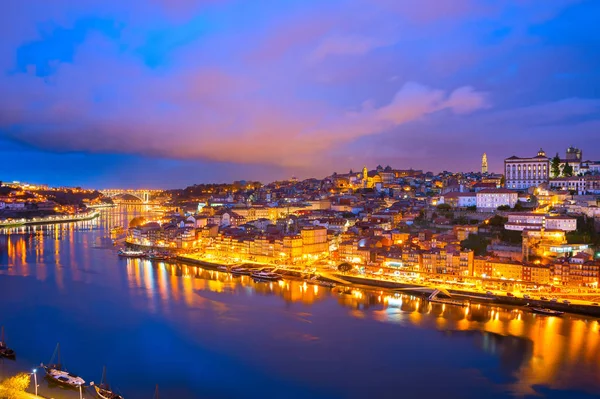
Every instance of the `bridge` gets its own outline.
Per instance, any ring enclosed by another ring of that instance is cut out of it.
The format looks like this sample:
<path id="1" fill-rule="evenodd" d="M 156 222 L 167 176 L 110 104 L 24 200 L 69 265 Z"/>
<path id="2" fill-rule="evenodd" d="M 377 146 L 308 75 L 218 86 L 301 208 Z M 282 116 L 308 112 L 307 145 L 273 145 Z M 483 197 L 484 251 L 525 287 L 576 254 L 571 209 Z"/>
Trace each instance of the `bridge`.
<path id="1" fill-rule="evenodd" d="M 104 196 L 112 198 L 121 195 L 127 194 L 137 198 L 143 203 L 146 204 L 150 202 L 151 195 L 152 196 L 160 193 L 164 190 L 157 190 L 135 189 L 105 189 L 100 191 Z"/>

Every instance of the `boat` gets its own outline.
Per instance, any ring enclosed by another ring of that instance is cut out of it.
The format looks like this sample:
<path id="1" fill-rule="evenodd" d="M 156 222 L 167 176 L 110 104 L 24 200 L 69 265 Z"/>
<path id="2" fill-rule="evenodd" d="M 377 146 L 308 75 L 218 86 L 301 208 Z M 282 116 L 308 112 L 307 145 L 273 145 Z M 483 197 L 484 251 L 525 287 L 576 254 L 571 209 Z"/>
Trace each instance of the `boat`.
<path id="1" fill-rule="evenodd" d="M 1 328 L 0 347 L 0 357 L 3 357 L 11 359 L 15 359 L 16 355 L 15 351 L 7 347 L 4 335 L 4 327 Z"/>
<path id="2" fill-rule="evenodd" d="M 469 302 L 463 301 L 461 300 L 451 299 L 451 294 L 447 290 L 443 289 L 435 289 L 432 293 L 427 299 L 431 302 L 445 304 L 465 307 L 469 306 Z M 438 295 L 443 294 L 449 298 L 439 298 Z"/>
<path id="3" fill-rule="evenodd" d="M 151 252 L 147 254 L 147 258 L 151 260 L 161 261 L 165 261 L 170 259 L 170 255 L 163 253 Z"/>
<path id="4" fill-rule="evenodd" d="M 54 354 L 49 365 L 44 365 L 42 362 L 41 366 L 45 371 L 46 377 L 49 381 L 68 388 L 81 389 L 85 383 L 85 380 L 78 376 L 63 369 L 63 368 L 60 362 L 60 348 L 58 343 Z M 58 362 L 54 364 L 51 363 L 54 359 L 54 355 L 57 355 Z"/>
<path id="5" fill-rule="evenodd" d="M 560 316 L 564 314 L 564 312 L 556 310 L 554 310 L 546 308 L 541 308 L 538 307 L 534 308 L 530 308 L 533 313 L 546 315 L 555 316 Z"/>
<path id="6" fill-rule="evenodd" d="M 268 271 L 255 271 L 250 274 L 252 278 L 258 280 L 275 281 L 280 280 L 283 278 L 280 274 Z"/>
<path id="7" fill-rule="evenodd" d="M 110 233 L 116 235 L 118 235 L 122 234 L 124 230 L 122 226 L 116 226 L 112 228 L 111 227 Z"/>
<path id="8" fill-rule="evenodd" d="M 219 265 L 217 268 L 217 270 L 221 271 L 225 271 L 225 272 L 229 271 L 228 267 L 224 265 Z"/>
<path id="9" fill-rule="evenodd" d="M 436 303 L 447 304 L 452 305 L 465 307 L 470 306 L 468 302 L 458 300 L 441 298 L 434 298 L 432 299 L 427 299 L 431 302 Z"/>
<path id="10" fill-rule="evenodd" d="M 143 251 L 127 250 L 123 250 L 123 249 L 118 251 L 118 255 L 119 257 L 130 258 L 142 258 L 146 256 L 146 253 Z"/>
<path id="11" fill-rule="evenodd" d="M 102 380 L 100 385 L 96 385 L 92 381 L 90 385 L 94 387 L 98 396 L 103 399 L 125 399 L 120 395 L 111 390 L 110 386 L 106 380 L 106 367 L 103 367 L 103 373 Z"/>
<path id="12" fill-rule="evenodd" d="M 235 267 L 233 267 L 230 269 L 230 273 L 234 275 L 239 275 L 237 276 L 244 275 L 249 275 L 251 274 L 251 270 L 247 268 L 239 266 Z"/>

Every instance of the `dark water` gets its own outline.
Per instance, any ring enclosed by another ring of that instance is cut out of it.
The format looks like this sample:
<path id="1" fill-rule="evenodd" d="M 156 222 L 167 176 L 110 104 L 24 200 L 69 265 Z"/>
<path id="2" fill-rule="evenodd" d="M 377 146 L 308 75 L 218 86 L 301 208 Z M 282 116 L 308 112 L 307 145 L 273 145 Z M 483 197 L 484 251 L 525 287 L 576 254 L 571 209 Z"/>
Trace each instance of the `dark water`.
<path id="1" fill-rule="evenodd" d="M 508 308 L 477 306 L 466 308 L 430 304 L 417 298 L 390 295 L 385 292 L 329 289 L 296 282 L 262 283 L 187 266 L 118 259 L 108 237 L 108 228 L 133 217 L 132 209 L 107 211 L 100 220 L 73 225 L 19 230 L 0 236 L 0 324 L 5 325 L 8 343 L 18 351 L 18 361 L 0 363 L 0 373 L 6 376 L 50 360 L 57 342 L 61 343 L 62 359 L 67 368 L 89 381 L 99 381 L 105 364 L 110 382 L 129 399 L 152 398 L 157 383 L 162 398 L 427 398 L 437 396 L 448 398 L 492 398 L 515 397 L 582 398 L 600 396 L 600 325 L 597 320 L 567 316 L 560 318 L 539 316 Z M 45 381 L 40 382 L 45 394 L 56 398 L 79 397 L 56 388 L 49 390 Z M 92 398 L 91 390 L 83 396 Z"/>

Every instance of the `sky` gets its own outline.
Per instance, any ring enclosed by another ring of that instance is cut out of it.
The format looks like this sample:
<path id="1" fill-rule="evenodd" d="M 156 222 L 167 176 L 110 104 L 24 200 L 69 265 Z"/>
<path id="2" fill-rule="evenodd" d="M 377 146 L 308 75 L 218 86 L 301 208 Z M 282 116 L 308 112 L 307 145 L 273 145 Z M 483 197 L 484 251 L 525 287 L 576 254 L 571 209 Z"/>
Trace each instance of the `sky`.
<path id="1" fill-rule="evenodd" d="M 433 171 L 478 171 L 485 151 L 492 171 L 501 171 L 506 156 L 534 156 L 541 146 L 551 157 L 571 145 L 581 148 L 585 159 L 600 160 L 600 8 L 600 1 L 554 0 L 255 0 L 20 0 L 5 3 L 0 20 L 0 179 L 88 187 L 175 188 L 197 183 L 318 177 L 379 165 Z"/>

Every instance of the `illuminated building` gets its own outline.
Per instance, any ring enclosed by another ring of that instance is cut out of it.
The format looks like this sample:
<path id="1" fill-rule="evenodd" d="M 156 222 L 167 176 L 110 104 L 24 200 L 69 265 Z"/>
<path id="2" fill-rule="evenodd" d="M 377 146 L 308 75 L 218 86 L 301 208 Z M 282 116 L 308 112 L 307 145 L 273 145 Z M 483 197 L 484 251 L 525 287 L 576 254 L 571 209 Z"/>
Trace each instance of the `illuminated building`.
<path id="1" fill-rule="evenodd" d="M 549 178 L 550 161 L 545 152 L 541 149 L 535 157 L 527 158 L 520 158 L 515 156 L 505 159 L 504 163 L 505 181 L 506 179 L 505 188 L 523 190 L 532 187 L 536 187 L 541 184 L 548 182 Z"/>
<path id="2" fill-rule="evenodd" d="M 591 176 L 581 176 L 561 177 L 550 180 L 549 184 L 551 189 L 560 190 L 574 191 L 581 195 L 587 193 L 600 194 L 600 176 L 593 175 Z"/>
<path id="3" fill-rule="evenodd" d="M 302 239 L 303 249 L 303 254 L 306 255 L 319 256 L 317 255 L 327 254 L 329 250 L 329 246 L 327 238 L 327 229 L 323 227 L 317 226 L 309 227 L 303 228 L 300 233 Z"/>
<path id="4" fill-rule="evenodd" d="M 476 205 L 478 211 L 493 211 L 502 206 L 514 207 L 518 200 L 518 193 L 514 191 L 500 188 L 501 189 L 485 189 L 476 193 Z"/>
<path id="5" fill-rule="evenodd" d="M 450 192 L 445 194 L 440 197 L 440 204 L 447 204 L 455 208 L 464 208 L 477 205 L 477 197 L 475 192 Z"/>
<path id="6" fill-rule="evenodd" d="M 483 174 L 487 174 L 488 172 L 488 165 L 487 156 L 485 152 L 482 157 L 482 161 L 481 172 Z"/>
<path id="7" fill-rule="evenodd" d="M 566 216 L 551 216 L 541 213 L 512 213 L 508 215 L 508 220 L 504 227 L 508 230 L 521 231 L 528 229 L 539 229 L 543 228 L 551 230 L 574 231 L 577 229 L 577 219 Z"/>

